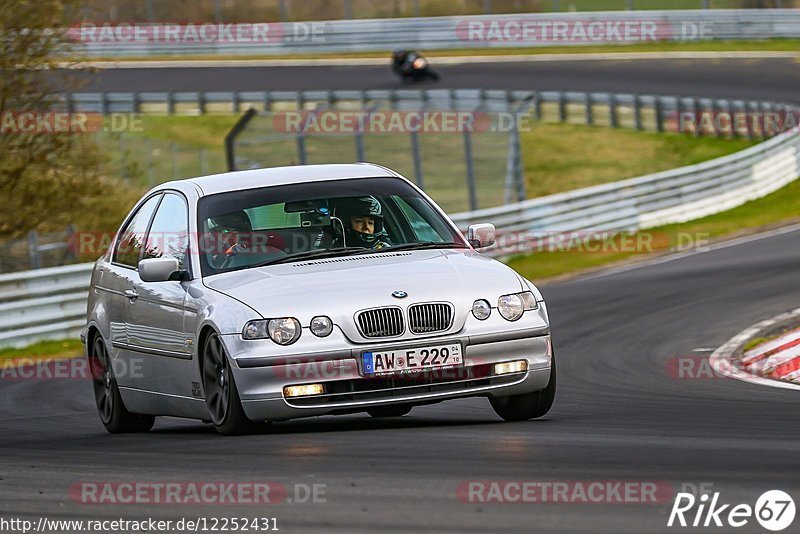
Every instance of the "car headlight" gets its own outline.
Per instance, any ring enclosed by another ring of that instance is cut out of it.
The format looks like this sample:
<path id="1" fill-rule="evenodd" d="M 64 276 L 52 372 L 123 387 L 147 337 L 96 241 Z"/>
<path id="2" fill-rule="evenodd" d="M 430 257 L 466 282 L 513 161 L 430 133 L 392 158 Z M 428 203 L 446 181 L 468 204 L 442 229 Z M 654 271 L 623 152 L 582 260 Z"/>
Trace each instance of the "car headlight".
<path id="1" fill-rule="evenodd" d="M 491 312 L 491 306 L 488 301 L 480 299 L 474 302 L 472 308 L 472 312 L 475 317 L 480 320 L 485 320 L 490 316 Z"/>
<path id="2" fill-rule="evenodd" d="M 498 310 L 502 317 L 509 321 L 516 321 L 523 315 L 524 311 L 538 309 L 538 304 L 531 291 L 501 296 L 498 300 Z"/>
<path id="3" fill-rule="evenodd" d="M 325 316 L 317 316 L 312 318 L 310 324 L 310 329 L 312 333 L 318 337 L 325 337 L 331 334 L 333 327 L 333 322 L 329 317 Z"/>
<path id="4" fill-rule="evenodd" d="M 300 337 L 302 330 L 301 326 L 298 320 L 294 318 L 277 318 L 279 319 L 259 320 L 249 321 L 245 326 L 242 334 L 243 338 L 248 340 L 269 338 L 276 343 L 283 345 L 288 345 L 293 343 Z"/>

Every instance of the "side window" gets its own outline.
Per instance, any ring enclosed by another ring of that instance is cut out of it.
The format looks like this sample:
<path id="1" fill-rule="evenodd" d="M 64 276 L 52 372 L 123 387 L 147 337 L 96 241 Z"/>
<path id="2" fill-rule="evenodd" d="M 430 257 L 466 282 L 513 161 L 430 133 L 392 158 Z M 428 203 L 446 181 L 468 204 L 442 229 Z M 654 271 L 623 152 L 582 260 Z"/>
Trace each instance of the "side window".
<path id="1" fill-rule="evenodd" d="M 394 199 L 413 230 L 417 240 L 424 242 L 443 242 L 442 238 L 423 217 L 420 213 L 415 210 L 404 198 L 395 195 Z"/>
<path id="2" fill-rule="evenodd" d="M 178 260 L 180 269 L 184 268 L 188 247 L 189 230 L 188 225 L 188 210 L 185 200 L 177 194 L 167 193 L 159 206 L 148 234 L 143 259 L 150 258 L 174 258 Z"/>
<path id="3" fill-rule="evenodd" d="M 139 257 L 143 244 L 148 225 L 157 205 L 161 195 L 155 195 L 145 202 L 122 230 L 111 261 L 134 268 L 138 265 Z"/>

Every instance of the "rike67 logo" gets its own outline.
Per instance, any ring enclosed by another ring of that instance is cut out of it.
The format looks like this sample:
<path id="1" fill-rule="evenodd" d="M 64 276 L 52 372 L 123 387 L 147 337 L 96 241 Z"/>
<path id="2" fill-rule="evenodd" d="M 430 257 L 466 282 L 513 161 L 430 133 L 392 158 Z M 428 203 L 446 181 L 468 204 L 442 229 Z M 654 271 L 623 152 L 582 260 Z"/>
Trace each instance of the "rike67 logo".
<path id="1" fill-rule="evenodd" d="M 749 525 L 754 518 L 764 529 L 772 531 L 783 531 L 793 523 L 796 512 L 795 504 L 791 496 L 782 490 L 770 490 L 761 495 L 757 500 L 754 507 L 748 504 L 725 504 L 720 501 L 720 492 L 715 492 L 711 495 L 704 493 L 698 497 L 690 493 L 677 493 L 668 521 L 667 526 L 694 527 L 730 527 L 737 528 Z"/>

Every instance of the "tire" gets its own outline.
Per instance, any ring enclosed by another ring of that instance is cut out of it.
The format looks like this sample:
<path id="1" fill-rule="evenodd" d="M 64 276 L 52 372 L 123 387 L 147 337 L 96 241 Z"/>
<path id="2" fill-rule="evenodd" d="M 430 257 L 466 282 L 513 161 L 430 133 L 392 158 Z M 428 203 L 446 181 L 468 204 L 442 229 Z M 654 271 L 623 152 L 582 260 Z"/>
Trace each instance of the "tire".
<path id="1" fill-rule="evenodd" d="M 366 411 L 372 417 L 378 418 L 397 417 L 401 417 L 407 414 L 411 411 L 412 407 L 413 406 L 400 404 L 401 405 L 392 405 L 375 407 Z"/>
<path id="2" fill-rule="evenodd" d="M 548 413 L 554 402 L 556 390 L 556 360 L 554 354 L 551 363 L 551 372 L 549 384 L 543 389 L 532 393 L 503 397 L 490 398 L 491 405 L 495 412 L 505 421 L 523 421 L 542 417 Z"/>
<path id="3" fill-rule="evenodd" d="M 147 432 L 152 429 L 156 417 L 149 415 L 142 415 L 129 412 L 124 405 L 118 387 L 105 343 L 99 333 L 93 341 L 89 358 L 89 365 L 91 372 L 95 401 L 101 421 L 108 432 L 113 434 Z"/>
<path id="4" fill-rule="evenodd" d="M 219 433 L 223 435 L 237 435 L 254 433 L 267 426 L 248 419 L 244 412 L 235 382 L 223 344 L 215 332 L 207 337 L 203 347 L 202 360 L 202 377 L 206 400 L 211 417 L 211 422 Z"/>

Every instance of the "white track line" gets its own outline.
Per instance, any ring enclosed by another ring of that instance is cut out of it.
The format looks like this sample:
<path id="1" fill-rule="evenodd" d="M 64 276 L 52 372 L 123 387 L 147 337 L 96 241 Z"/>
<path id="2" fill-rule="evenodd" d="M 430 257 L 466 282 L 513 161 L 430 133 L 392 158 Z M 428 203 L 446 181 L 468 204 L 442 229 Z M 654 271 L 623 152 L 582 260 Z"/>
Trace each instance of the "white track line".
<path id="1" fill-rule="evenodd" d="M 727 52 L 676 51 L 672 52 L 620 52 L 598 53 L 530 54 L 459 56 L 428 56 L 433 65 L 451 65 L 485 63 L 603 61 L 636 60 L 705 59 L 800 59 L 800 53 L 791 51 L 761 52 Z M 145 59 L 129 60 L 103 60 L 58 64 L 62 68 L 138 69 L 143 68 L 213 68 L 319 66 L 372 66 L 389 64 L 389 53 L 385 57 L 349 58 L 280 59 L 201 59 L 149 60 Z"/>

